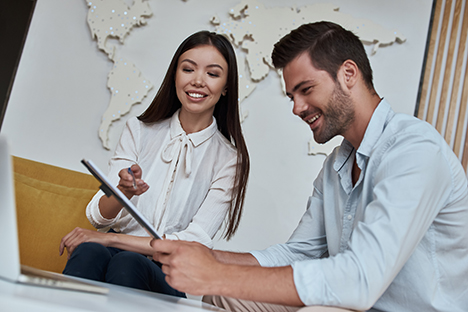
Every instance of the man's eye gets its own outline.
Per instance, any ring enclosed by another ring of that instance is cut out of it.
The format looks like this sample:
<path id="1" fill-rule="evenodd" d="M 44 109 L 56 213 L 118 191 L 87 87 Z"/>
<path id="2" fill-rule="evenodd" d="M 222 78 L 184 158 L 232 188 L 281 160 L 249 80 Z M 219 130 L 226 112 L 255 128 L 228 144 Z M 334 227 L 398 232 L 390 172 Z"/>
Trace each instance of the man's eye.
<path id="1" fill-rule="evenodd" d="M 302 89 L 303 94 L 304 93 L 308 92 L 311 88 L 312 87 L 306 87 Z"/>

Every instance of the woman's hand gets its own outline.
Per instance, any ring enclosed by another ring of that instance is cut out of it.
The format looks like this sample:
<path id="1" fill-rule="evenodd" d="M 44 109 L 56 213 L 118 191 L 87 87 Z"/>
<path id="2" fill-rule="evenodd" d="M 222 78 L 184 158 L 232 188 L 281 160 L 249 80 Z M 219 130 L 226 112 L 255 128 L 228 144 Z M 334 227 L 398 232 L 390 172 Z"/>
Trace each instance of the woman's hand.
<path id="1" fill-rule="evenodd" d="M 63 237 L 60 244 L 59 251 L 60 257 L 63 253 L 66 247 L 68 255 L 67 258 L 69 260 L 71 255 L 78 245 L 85 242 L 93 242 L 98 243 L 104 246 L 108 246 L 111 238 L 112 232 L 111 234 L 80 228 L 78 227 Z"/>
<path id="2" fill-rule="evenodd" d="M 125 168 L 119 171 L 119 175 L 120 179 L 118 187 L 129 199 L 135 195 L 140 195 L 146 192 L 150 187 L 141 179 L 142 175 L 142 171 L 140 165 L 134 164 L 129 168 Z"/>
<path id="3" fill-rule="evenodd" d="M 146 192 L 150 187 L 141 179 L 142 173 L 141 167 L 135 164 L 129 168 L 125 168 L 119 171 L 120 182 L 117 186 L 128 199 L 130 199 L 135 195 L 140 195 Z M 120 202 L 113 196 L 109 197 L 103 195 L 99 200 L 99 206 L 100 212 L 103 217 L 107 219 L 112 219 L 116 217 L 121 210 L 122 206 Z"/>

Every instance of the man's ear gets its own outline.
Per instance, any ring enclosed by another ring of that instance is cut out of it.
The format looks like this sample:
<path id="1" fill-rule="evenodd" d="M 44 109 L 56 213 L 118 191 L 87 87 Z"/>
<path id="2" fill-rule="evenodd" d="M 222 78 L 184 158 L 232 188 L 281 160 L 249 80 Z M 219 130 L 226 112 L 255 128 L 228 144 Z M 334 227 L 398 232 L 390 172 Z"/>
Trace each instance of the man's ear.
<path id="1" fill-rule="evenodd" d="M 359 72 L 359 71 L 358 67 L 354 61 L 350 60 L 346 60 L 341 66 L 339 71 L 340 73 L 343 84 L 347 86 L 349 88 L 353 87 L 356 83 L 358 78 Z"/>

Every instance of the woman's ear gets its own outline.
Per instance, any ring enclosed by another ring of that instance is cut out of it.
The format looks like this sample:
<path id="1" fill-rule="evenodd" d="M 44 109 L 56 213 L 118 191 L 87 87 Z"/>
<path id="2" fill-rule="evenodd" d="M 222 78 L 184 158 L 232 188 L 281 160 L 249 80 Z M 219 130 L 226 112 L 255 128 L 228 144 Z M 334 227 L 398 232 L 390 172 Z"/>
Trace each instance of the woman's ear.
<path id="1" fill-rule="evenodd" d="M 223 95 L 221 96 L 225 96 L 227 93 L 227 87 L 225 87 L 221 94 Z"/>

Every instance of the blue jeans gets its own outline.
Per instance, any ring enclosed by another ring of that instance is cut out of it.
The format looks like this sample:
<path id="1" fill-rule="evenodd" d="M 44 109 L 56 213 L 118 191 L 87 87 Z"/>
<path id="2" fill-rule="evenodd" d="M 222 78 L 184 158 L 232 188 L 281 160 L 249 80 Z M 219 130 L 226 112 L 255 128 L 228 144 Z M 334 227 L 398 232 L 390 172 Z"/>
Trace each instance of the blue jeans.
<path id="1" fill-rule="evenodd" d="M 106 247 L 100 244 L 87 242 L 79 245 L 73 252 L 65 267 L 63 274 L 119 285 L 144 290 L 181 297 L 186 297 L 184 293 L 178 291 L 169 286 L 165 280 L 165 275 L 160 268 L 161 264 L 149 259 L 145 256 L 137 253 L 110 247 Z"/>

